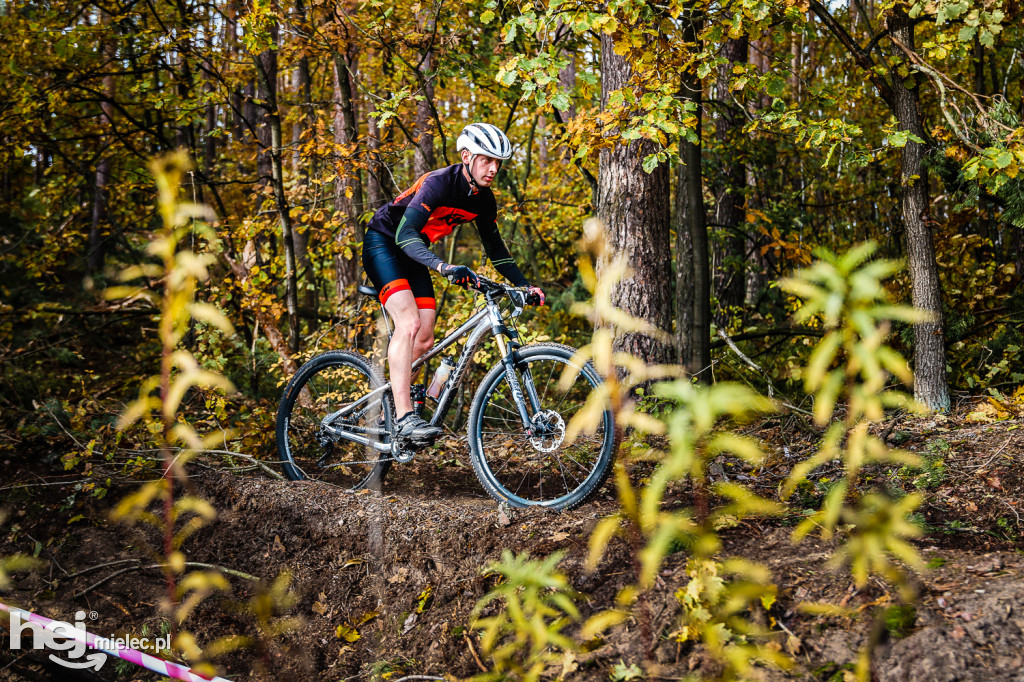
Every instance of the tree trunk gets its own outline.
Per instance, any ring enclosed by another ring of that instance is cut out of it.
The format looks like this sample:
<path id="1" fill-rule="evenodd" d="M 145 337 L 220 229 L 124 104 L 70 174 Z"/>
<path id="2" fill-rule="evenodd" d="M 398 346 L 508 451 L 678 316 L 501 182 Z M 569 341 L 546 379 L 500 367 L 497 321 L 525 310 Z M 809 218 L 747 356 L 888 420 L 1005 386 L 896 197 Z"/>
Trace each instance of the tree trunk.
<path id="1" fill-rule="evenodd" d="M 908 141 L 902 152 L 901 180 L 903 189 L 902 202 L 902 215 L 906 232 L 908 263 L 912 289 L 912 301 L 914 306 L 929 313 L 933 320 L 914 325 L 914 397 L 932 410 L 945 411 L 950 407 L 944 348 L 944 327 L 941 290 L 928 215 L 929 198 L 927 170 L 922 163 L 926 151 L 925 144 Z M 919 111 L 919 93 L 916 83 L 908 89 L 903 78 L 893 68 L 892 79 L 896 113 L 899 130 L 906 130 L 923 139 L 925 135 Z M 909 49 L 914 50 L 914 35 L 913 22 L 901 7 L 897 7 L 887 21 L 890 33 Z"/>
<path id="2" fill-rule="evenodd" d="M 548 138 L 546 122 L 546 117 L 542 114 L 539 118 L 537 129 L 538 153 L 538 165 L 541 175 L 541 181 L 543 185 L 547 185 L 549 181 L 548 173 L 549 163 L 549 157 Z"/>
<path id="3" fill-rule="evenodd" d="M 633 274 L 618 284 L 612 296 L 613 303 L 624 311 L 662 330 L 670 329 L 672 302 L 668 284 L 671 280 L 668 166 L 662 163 L 649 174 L 641 169 L 644 158 L 655 151 L 654 144 L 645 140 L 635 140 L 628 143 L 622 142 L 600 153 L 598 215 L 607 225 L 611 247 L 615 252 L 628 254 Z M 613 36 L 601 35 L 602 105 L 606 107 L 610 93 L 628 85 L 631 71 L 623 56 L 615 55 Z M 615 349 L 631 353 L 650 363 L 662 363 L 670 360 L 672 350 L 662 342 L 643 334 L 630 332 L 616 336 Z"/>
<path id="4" fill-rule="evenodd" d="M 723 158 L 725 182 L 718 193 L 715 220 L 719 233 L 715 249 L 714 289 L 719 300 L 719 324 L 724 324 L 728 318 L 727 309 L 741 306 L 744 301 L 746 282 L 745 267 L 747 244 L 741 229 L 745 222 L 744 191 L 746 184 L 746 165 L 741 154 L 731 154 L 728 159 Z M 747 63 L 749 44 L 747 36 L 728 39 L 720 52 L 727 61 L 719 67 L 716 87 L 719 100 L 719 114 L 715 126 L 720 149 L 736 150 L 737 144 L 742 144 L 744 137 L 740 132 L 744 121 L 742 112 L 737 111 L 730 96 L 730 83 L 734 65 Z"/>
<path id="5" fill-rule="evenodd" d="M 273 107 L 269 104 L 271 96 L 276 100 L 276 87 L 278 71 L 277 50 L 266 50 L 257 56 L 256 61 L 261 73 L 255 88 L 255 98 L 252 109 L 256 124 L 256 134 L 258 143 L 257 160 L 257 181 L 261 186 L 272 182 L 273 172 L 273 150 L 272 133 L 270 123 L 271 111 L 276 111 L 276 102 Z M 276 30 L 273 36 L 276 44 Z"/>
<path id="6" fill-rule="evenodd" d="M 116 93 L 115 76 L 111 74 L 103 78 L 105 99 L 100 103 L 102 127 L 111 135 L 107 142 L 107 148 L 97 165 L 94 182 L 93 203 L 87 255 L 87 268 L 90 273 L 99 272 L 103 267 L 105 255 L 105 239 L 103 233 L 108 221 L 108 187 L 113 169 L 113 156 L 109 149 L 109 145 L 113 140 L 113 103 Z M 103 51 L 111 70 L 116 59 L 116 46 L 111 38 L 104 43 Z M 110 23 L 109 30 L 115 30 L 109 17 L 104 11 L 103 18 L 106 23 Z"/>
<path id="7" fill-rule="evenodd" d="M 295 67 L 293 73 L 295 93 L 299 100 L 298 105 L 300 109 L 299 115 L 295 117 L 292 126 L 292 154 L 291 162 L 293 170 L 300 178 L 301 184 L 305 184 L 308 174 L 303 162 L 301 151 L 302 138 L 308 126 L 308 118 L 312 110 L 311 100 L 310 65 L 308 57 L 304 52 Z M 300 1 L 297 5 L 297 12 L 301 11 L 302 5 Z"/>
<path id="8" fill-rule="evenodd" d="M 746 247 L 747 251 L 746 262 L 746 275 L 744 303 L 745 309 L 749 312 L 756 312 L 757 305 L 761 301 L 769 283 L 768 272 L 773 259 L 771 255 L 762 254 L 763 237 L 760 233 L 752 231 L 747 234 Z M 748 210 L 761 210 L 762 204 L 759 193 L 757 180 L 752 168 L 748 165 L 746 171 L 746 186 L 747 190 L 746 203 Z"/>
<path id="9" fill-rule="evenodd" d="M 218 105 L 211 102 L 206 107 L 205 126 L 203 140 L 203 167 L 207 177 L 212 177 L 216 167 L 218 140 L 212 133 L 218 129 L 217 115 L 218 111 Z M 204 78 L 206 92 L 212 94 L 216 89 L 216 85 L 208 76 Z M 211 64 L 207 62 L 207 68 Z"/>
<path id="10" fill-rule="evenodd" d="M 423 91 L 423 98 L 417 102 L 417 106 L 415 122 L 415 130 L 417 146 L 414 157 L 414 172 L 417 178 L 424 174 L 436 169 L 436 163 L 434 149 L 433 121 L 431 106 L 434 99 L 434 87 L 432 70 L 434 61 L 434 56 L 432 48 L 427 48 L 422 58 L 422 62 L 419 68 L 422 75 Z M 435 17 L 426 9 L 420 17 L 420 31 L 425 38 L 434 31 Z"/>
<path id="11" fill-rule="evenodd" d="M 380 131 L 378 127 L 377 120 L 373 115 L 376 109 L 372 98 L 368 98 L 367 105 L 367 166 L 368 170 L 367 185 L 367 199 L 369 203 L 369 209 L 375 211 L 389 199 L 390 193 L 385 189 L 390 186 L 386 179 L 387 170 L 380 157 L 379 150 L 381 146 Z"/>
<path id="12" fill-rule="evenodd" d="M 566 92 L 570 98 L 570 106 L 565 110 L 559 110 L 562 121 L 566 123 L 576 116 L 576 108 L 572 98 L 576 85 L 576 57 L 574 51 L 563 49 L 560 54 L 566 57 L 569 62 L 559 72 L 559 81 L 560 89 Z M 569 31 L 560 20 L 556 30 L 556 37 L 566 34 L 571 34 L 570 29 Z"/>
<path id="13" fill-rule="evenodd" d="M 302 52 L 293 70 L 294 87 L 299 111 L 292 124 L 291 138 L 292 142 L 291 165 L 301 189 L 300 198 L 307 198 L 309 174 L 301 149 L 303 137 L 309 125 L 309 120 L 312 110 L 312 99 L 309 57 L 304 50 L 306 44 L 300 44 Z M 301 311 L 308 320 L 309 327 L 314 328 L 317 323 L 318 302 L 315 271 L 309 255 L 310 224 L 303 227 L 298 227 L 293 232 L 296 265 L 298 270 L 297 281 L 301 290 Z M 307 20 L 305 7 L 302 0 L 296 0 L 295 6 L 296 24 L 300 28 L 305 26 Z M 299 34 L 296 41 L 304 41 Z"/>
<path id="14" fill-rule="evenodd" d="M 676 197 L 676 305 L 679 346 L 679 360 L 691 374 L 706 382 L 710 375 L 710 339 L 710 277 L 706 213 L 703 200 L 702 147 L 701 141 L 703 113 L 702 84 L 693 68 L 682 74 L 681 92 L 684 98 L 696 104 L 695 143 L 681 138 L 681 162 L 677 173 L 678 183 Z M 698 50 L 697 42 L 704 18 L 695 13 L 689 17 L 684 16 L 684 40 L 695 45 L 694 50 Z"/>
<path id="15" fill-rule="evenodd" d="M 259 156 L 269 168 L 270 181 L 281 228 L 284 247 L 286 271 L 286 306 L 289 328 L 288 346 L 293 354 L 299 349 L 299 334 L 296 267 L 293 228 L 284 187 L 282 155 L 282 127 L 276 92 L 277 64 L 277 49 L 268 49 L 256 58 L 255 63 L 259 80 L 261 105 L 265 113 L 258 129 L 263 137 L 265 130 L 268 135 L 268 143 Z M 277 32 L 276 25 L 270 32 L 276 44 Z"/>
<path id="16" fill-rule="evenodd" d="M 357 156 L 358 130 L 356 123 L 354 100 L 349 73 L 354 72 L 356 59 L 350 47 L 349 54 L 334 53 L 334 132 L 336 146 L 342 156 L 339 163 L 335 194 L 335 212 L 344 223 L 336 236 L 338 251 L 335 257 L 336 275 L 336 297 L 339 304 L 356 289 L 360 275 L 356 244 L 362 240 L 362 227 L 358 219 L 363 203 L 361 182 L 358 171 L 352 165 Z"/>

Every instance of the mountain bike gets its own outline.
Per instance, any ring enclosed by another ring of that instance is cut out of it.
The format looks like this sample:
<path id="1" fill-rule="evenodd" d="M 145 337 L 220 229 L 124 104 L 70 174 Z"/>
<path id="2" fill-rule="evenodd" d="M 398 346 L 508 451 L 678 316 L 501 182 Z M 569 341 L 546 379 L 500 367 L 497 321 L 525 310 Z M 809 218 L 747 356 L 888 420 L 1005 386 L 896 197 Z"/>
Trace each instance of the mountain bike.
<path id="1" fill-rule="evenodd" d="M 526 306 L 527 291 L 481 278 L 476 290 L 485 300 L 472 316 L 413 363 L 413 373 L 467 336 L 456 363 L 438 396 L 429 424 L 440 426 L 450 410 L 480 344 L 490 334 L 501 356 L 485 375 L 472 399 L 467 427 L 470 458 L 474 472 L 487 493 L 513 507 L 539 506 L 555 510 L 573 509 L 594 495 L 606 480 L 618 445 L 613 413 L 605 408 L 593 433 L 582 433 L 569 442 L 565 428 L 603 381 L 591 363 L 574 360 L 575 349 L 556 343 L 521 344 L 515 322 Z M 339 349 L 318 354 L 305 363 L 287 385 L 278 408 L 276 434 L 281 463 L 289 480 L 318 480 L 349 490 L 380 489 L 392 465 L 411 461 L 416 453 L 402 449 L 394 436 L 395 417 L 390 385 L 380 367 L 361 353 Z M 566 366 L 571 366 L 574 377 L 566 389 L 559 383 Z M 377 290 L 360 285 L 360 293 L 377 298 Z M 389 339 L 394 329 L 387 312 L 383 312 Z"/>

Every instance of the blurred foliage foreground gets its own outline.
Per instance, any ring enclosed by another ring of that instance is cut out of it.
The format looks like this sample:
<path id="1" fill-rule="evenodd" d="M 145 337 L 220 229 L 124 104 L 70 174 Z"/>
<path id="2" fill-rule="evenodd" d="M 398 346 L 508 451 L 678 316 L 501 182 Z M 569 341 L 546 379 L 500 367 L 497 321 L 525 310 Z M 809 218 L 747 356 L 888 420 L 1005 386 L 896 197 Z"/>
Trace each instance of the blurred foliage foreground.
<path id="1" fill-rule="evenodd" d="M 575 669 L 575 655 L 596 647 L 613 627 L 634 619 L 649 655 L 658 642 L 647 597 L 668 554 L 684 548 L 689 556 L 685 573 L 690 580 L 676 592 L 679 614 L 671 635 L 677 642 L 702 644 L 721 664 L 721 679 L 749 679 L 760 664 L 789 669 L 799 641 L 771 615 L 778 590 L 767 567 L 741 558 L 721 558 L 719 532 L 749 518 L 782 513 L 783 505 L 759 496 L 738 482 L 709 484 L 708 466 L 716 456 L 733 455 L 756 465 L 765 459 L 760 443 L 735 431 L 735 427 L 778 408 L 772 401 L 743 385 L 725 382 L 703 387 L 681 377 L 654 383 L 653 393 L 671 406 L 662 419 L 636 419 L 632 388 L 657 378 L 658 370 L 612 350 L 613 332 L 646 331 L 641 321 L 631 320 L 610 305 L 606 287 L 588 279 L 596 295 L 587 312 L 602 327 L 579 356 L 594 359 L 623 423 L 650 433 L 667 434 L 667 449 L 642 452 L 657 465 L 641 487 L 630 481 L 622 460 L 617 464 L 616 484 L 621 511 L 598 522 L 590 537 L 590 568 L 597 571 L 613 537 L 623 537 L 634 555 L 634 581 L 619 593 L 614 608 L 599 610 L 583 622 L 576 639 L 567 636 L 568 625 L 581 620 L 575 594 L 557 568 L 559 554 L 540 560 L 509 554 L 485 570 L 502 576 L 497 587 L 477 605 L 478 614 L 496 600 L 504 609 L 474 622 L 482 632 L 483 649 L 493 660 L 493 671 L 480 679 L 538 679 L 556 674 L 561 679 Z M 915 309 L 890 304 L 882 280 L 899 270 L 898 262 L 872 258 L 876 246 L 866 242 L 841 257 L 821 250 L 818 261 L 782 284 L 803 300 L 797 320 L 820 319 L 826 330 L 803 371 L 805 387 L 814 396 L 814 421 L 827 429 L 817 452 L 794 468 L 781 492 L 785 500 L 816 467 L 833 460 L 842 463 L 843 477 L 832 488 L 820 510 L 804 519 L 792 532 L 794 545 L 813 532 L 828 538 L 842 530 L 831 563 L 848 568 L 858 588 L 874 575 L 895 588 L 904 604 L 916 599 L 909 572 L 924 570 L 923 561 L 908 540 L 921 533 L 910 517 L 921 500 L 916 494 L 894 499 L 882 491 L 854 494 L 854 484 L 864 466 L 881 463 L 921 466 L 915 454 L 890 449 L 867 429 L 887 408 L 916 409 L 910 396 L 889 386 L 894 378 L 907 385 L 912 381 L 906 361 L 886 343 L 893 321 L 913 322 L 921 318 Z M 669 483 L 689 480 L 694 491 L 694 508 L 667 512 L 661 507 Z M 584 270 L 605 256 L 599 225 L 590 224 L 585 242 Z M 806 602 L 800 609 L 813 614 L 836 615 L 851 613 L 838 605 Z M 870 680 L 871 639 L 861 653 L 855 672 L 857 679 Z M 574 433 L 596 427 L 596 420 L 569 425 Z M 621 260 L 610 268 L 618 278 L 627 272 Z M 723 503 L 709 509 L 709 493 Z M 629 669 L 622 666 L 619 679 L 631 679 Z"/>

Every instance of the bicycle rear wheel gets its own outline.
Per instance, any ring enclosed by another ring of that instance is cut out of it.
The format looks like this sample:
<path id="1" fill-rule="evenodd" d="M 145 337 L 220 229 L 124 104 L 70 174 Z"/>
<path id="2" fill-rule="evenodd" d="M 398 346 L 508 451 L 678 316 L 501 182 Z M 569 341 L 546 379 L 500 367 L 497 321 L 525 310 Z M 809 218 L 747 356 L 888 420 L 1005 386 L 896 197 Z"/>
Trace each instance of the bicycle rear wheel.
<path id="1" fill-rule="evenodd" d="M 393 419 L 390 391 L 384 391 L 374 398 L 359 405 L 352 412 L 336 418 L 329 424 L 325 424 L 325 418 L 343 409 L 385 383 L 378 368 L 360 355 L 349 351 L 330 351 L 314 357 L 305 364 L 288 384 L 279 406 L 276 429 L 278 451 L 284 472 L 290 480 L 318 480 L 347 489 L 379 488 L 391 464 L 390 454 L 377 451 L 373 447 L 348 440 L 337 435 L 340 429 L 365 436 L 372 441 L 388 443 Z"/>
<path id="2" fill-rule="evenodd" d="M 539 410 L 530 416 L 536 432 L 532 435 L 524 429 L 502 365 L 497 366 L 488 373 L 474 397 L 469 419 L 469 440 L 473 467 L 482 485 L 492 497 L 516 507 L 541 506 L 556 510 L 570 509 L 580 505 L 596 493 L 609 475 L 617 444 L 614 417 L 610 410 L 601 411 L 595 434 L 579 434 L 571 444 L 565 440 L 565 429 L 571 419 L 583 409 L 587 399 L 602 381 L 590 362 L 583 365 L 567 391 L 558 386 L 565 366 L 572 364 L 573 348 L 556 344 L 532 344 L 519 350 L 516 371 L 522 383 L 532 382 L 540 401 Z"/>

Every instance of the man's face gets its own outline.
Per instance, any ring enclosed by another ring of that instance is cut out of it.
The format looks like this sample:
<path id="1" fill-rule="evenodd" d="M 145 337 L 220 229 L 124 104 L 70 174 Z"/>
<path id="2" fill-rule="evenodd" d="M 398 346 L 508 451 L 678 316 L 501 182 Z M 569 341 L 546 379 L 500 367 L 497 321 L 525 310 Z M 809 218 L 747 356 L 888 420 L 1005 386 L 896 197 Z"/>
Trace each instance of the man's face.
<path id="1" fill-rule="evenodd" d="M 501 165 L 501 160 L 481 154 L 476 155 L 470 162 L 469 159 L 472 154 L 467 150 L 463 150 L 463 162 L 469 164 L 469 169 L 478 184 L 482 187 L 489 187 L 492 183 Z"/>

